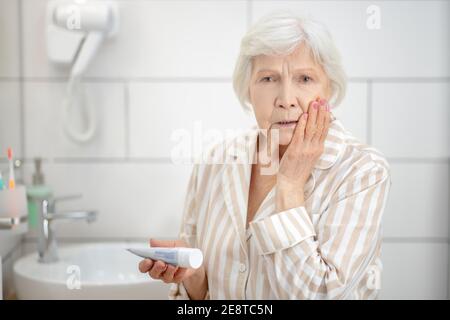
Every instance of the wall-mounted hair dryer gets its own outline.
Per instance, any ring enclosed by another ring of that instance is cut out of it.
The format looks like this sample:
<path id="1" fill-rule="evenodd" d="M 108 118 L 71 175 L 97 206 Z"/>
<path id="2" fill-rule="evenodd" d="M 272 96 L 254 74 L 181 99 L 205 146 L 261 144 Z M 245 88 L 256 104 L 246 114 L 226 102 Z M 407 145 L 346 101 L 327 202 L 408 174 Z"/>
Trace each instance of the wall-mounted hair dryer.
<path id="1" fill-rule="evenodd" d="M 81 90 L 80 85 L 81 78 L 86 71 L 104 40 L 112 37 L 117 33 L 119 20 L 118 9 L 116 3 L 106 1 L 54 0 L 47 4 L 47 49 L 50 60 L 59 64 L 71 66 L 66 98 L 64 102 L 64 128 L 69 137 L 78 142 L 86 142 L 92 138 L 96 130 L 95 111 L 86 106 L 87 100 L 83 104 L 85 113 L 86 129 L 82 133 L 74 131 L 69 124 L 69 111 L 75 99 L 84 94 Z"/>

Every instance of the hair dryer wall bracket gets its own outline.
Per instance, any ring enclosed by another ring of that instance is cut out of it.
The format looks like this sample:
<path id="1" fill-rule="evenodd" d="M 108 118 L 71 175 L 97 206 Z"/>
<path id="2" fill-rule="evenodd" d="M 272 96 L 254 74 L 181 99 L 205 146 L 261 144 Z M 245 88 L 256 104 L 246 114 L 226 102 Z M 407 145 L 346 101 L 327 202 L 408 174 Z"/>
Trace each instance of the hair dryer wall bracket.
<path id="1" fill-rule="evenodd" d="M 60 65 L 65 65 L 72 66 L 71 71 L 71 76 L 82 76 L 85 72 L 89 64 L 93 59 L 104 40 L 114 37 L 118 31 L 119 23 L 119 17 L 117 5 L 115 2 L 92 0 L 88 1 L 76 0 L 52 0 L 48 2 L 46 15 L 47 25 L 47 50 L 50 61 Z"/>

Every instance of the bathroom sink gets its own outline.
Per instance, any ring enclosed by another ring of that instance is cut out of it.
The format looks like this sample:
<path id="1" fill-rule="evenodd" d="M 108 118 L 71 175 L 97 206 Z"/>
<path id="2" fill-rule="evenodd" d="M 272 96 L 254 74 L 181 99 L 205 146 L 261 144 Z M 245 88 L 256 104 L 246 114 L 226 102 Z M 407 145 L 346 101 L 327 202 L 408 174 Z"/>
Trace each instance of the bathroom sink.
<path id="1" fill-rule="evenodd" d="M 14 280 L 18 299 L 168 299 L 169 285 L 159 280 L 154 280 L 146 274 L 139 273 L 138 264 L 142 259 L 126 251 L 125 248 L 143 244 L 109 243 L 91 243 L 87 244 L 68 245 L 59 247 L 58 250 L 60 261 L 53 263 L 44 264 L 38 262 L 38 253 L 29 254 L 17 260 L 14 265 Z"/>

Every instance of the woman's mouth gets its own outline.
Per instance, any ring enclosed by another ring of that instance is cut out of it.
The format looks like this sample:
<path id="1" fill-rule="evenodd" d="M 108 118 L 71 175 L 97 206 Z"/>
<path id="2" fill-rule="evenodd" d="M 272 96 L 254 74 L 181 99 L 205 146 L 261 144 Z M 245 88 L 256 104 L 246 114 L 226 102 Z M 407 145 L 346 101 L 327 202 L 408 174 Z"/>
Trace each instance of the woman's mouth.
<path id="1" fill-rule="evenodd" d="M 295 127 L 295 125 L 299 122 L 296 120 L 294 121 L 281 121 L 274 123 L 281 128 Z"/>

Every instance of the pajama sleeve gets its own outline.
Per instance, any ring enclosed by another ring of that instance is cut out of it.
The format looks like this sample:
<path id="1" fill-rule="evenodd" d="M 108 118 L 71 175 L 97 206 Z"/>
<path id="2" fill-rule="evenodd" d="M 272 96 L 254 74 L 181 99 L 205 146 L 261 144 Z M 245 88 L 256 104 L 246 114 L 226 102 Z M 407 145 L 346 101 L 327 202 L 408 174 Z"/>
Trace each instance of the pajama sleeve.
<path id="1" fill-rule="evenodd" d="M 279 299 L 343 299 L 360 278 L 369 261 L 373 258 L 375 248 L 380 245 L 381 239 L 380 235 L 381 221 L 391 183 L 389 167 L 373 161 L 368 167 L 360 168 L 347 176 L 332 195 L 328 206 L 315 214 L 321 215 L 315 228 L 304 205 L 279 212 L 251 223 L 250 227 L 258 248 L 258 253 L 264 257 L 265 265 L 271 287 Z"/>

